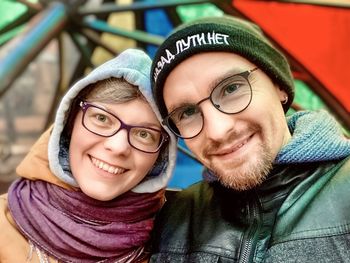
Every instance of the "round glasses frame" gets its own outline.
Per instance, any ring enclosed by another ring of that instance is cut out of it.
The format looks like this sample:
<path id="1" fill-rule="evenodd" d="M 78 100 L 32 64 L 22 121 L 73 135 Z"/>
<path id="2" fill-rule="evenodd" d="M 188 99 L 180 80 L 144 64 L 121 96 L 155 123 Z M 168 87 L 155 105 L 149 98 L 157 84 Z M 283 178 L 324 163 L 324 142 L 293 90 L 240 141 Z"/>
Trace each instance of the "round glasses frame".
<path id="1" fill-rule="evenodd" d="M 251 85 L 249 79 L 250 74 L 258 69 L 257 66 L 256 68 L 232 75 L 226 78 L 221 81 L 214 87 L 209 96 L 202 99 L 196 103 L 192 105 L 197 107 L 199 109 L 201 118 L 202 118 L 202 123 L 201 127 L 198 132 L 193 135 L 189 136 L 183 136 L 179 131 L 174 123 L 171 118 L 178 110 L 182 108 L 182 107 L 175 109 L 164 118 L 162 123 L 168 127 L 177 137 L 184 139 L 192 139 L 200 134 L 204 127 L 204 122 L 203 113 L 199 105 L 203 102 L 209 99 L 212 105 L 219 111 L 225 114 L 237 114 L 245 110 L 250 104 L 252 100 L 253 94 Z M 222 84 L 233 78 L 238 76 L 242 77 L 246 80 L 249 87 L 250 95 L 249 99 L 244 106 L 239 108 L 239 110 L 233 112 L 229 112 L 222 109 L 221 105 L 214 101 L 213 95 L 218 88 L 220 89 L 222 88 Z"/>
<path id="2" fill-rule="evenodd" d="M 142 152 L 147 153 L 154 153 L 158 152 L 161 148 L 169 139 L 169 135 L 165 132 L 162 130 L 160 130 L 149 127 L 137 125 L 129 125 L 125 123 L 118 117 L 114 114 L 96 105 L 88 103 L 84 101 L 82 101 L 78 104 L 81 108 L 83 113 L 82 118 L 82 124 L 85 129 L 94 134 L 105 138 L 114 136 L 116 134 L 123 129 L 127 129 L 127 137 L 129 145 L 133 148 Z M 86 112 L 91 107 L 93 107 L 98 109 L 112 116 L 117 119 L 120 123 L 120 127 L 114 132 L 112 134 L 106 135 L 98 133 L 92 130 L 87 127 L 84 121 Z M 147 151 L 139 148 L 133 145 L 130 140 L 130 130 L 134 128 L 144 128 L 155 131 L 155 132 L 159 132 L 161 136 L 159 144 L 157 148 L 153 151 Z"/>

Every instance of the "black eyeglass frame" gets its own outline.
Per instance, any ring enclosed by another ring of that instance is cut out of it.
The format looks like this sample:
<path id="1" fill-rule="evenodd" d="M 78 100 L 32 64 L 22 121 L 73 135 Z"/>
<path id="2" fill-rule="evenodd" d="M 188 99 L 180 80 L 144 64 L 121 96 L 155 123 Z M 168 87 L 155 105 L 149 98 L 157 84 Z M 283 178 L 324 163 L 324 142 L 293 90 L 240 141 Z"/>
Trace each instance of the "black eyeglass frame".
<path id="1" fill-rule="evenodd" d="M 97 105 L 92 104 L 85 101 L 81 100 L 79 104 L 81 108 L 83 113 L 81 121 L 84 128 L 90 132 L 96 135 L 107 138 L 107 137 L 111 137 L 113 136 L 123 129 L 127 129 L 127 136 L 129 145 L 133 148 L 142 152 L 147 153 L 154 154 L 152 153 L 157 153 L 162 147 L 169 139 L 169 135 L 164 131 L 149 127 L 138 125 L 131 125 L 127 124 L 120 119 L 119 117 Z M 111 115 L 117 119 L 120 123 L 121 124 L 119 128 L 115 132 L 110 135 L 103 135 L 95 132 L 91 130 L 85 125 L 84 120 L 86 112 L 90 107 L 98 108 L 99 109 Z M 160 132 L 161 136 L 161 139 L 158 146 L 156 150 L 152 151 L 147 151 L 140 149 L 133 145 L 130 141 L 130 130 L 133 128 L 144 128 L 152 130 L 158 132 Z"/>
<path id="2" fill-rule="evenodd" d="M 212 105 L 219 111 L 225 114 L 231 115 L 240 113 L 241 112 L 248 108 L 252 100 L 253 94 L 251 85 L 249 79 L 250 74 L 260 68 L 256 67 L 255 68 L 236 74 L 230 76 L 220 81 L 211 91 L 209 96 L 202 99 L 193 105 L 199 106 L 201 103 L 209 99 Z M 245 79 L 246 79 L 250 89 L 251 95 L 249 100 L 246 106 L 239 110 L 239 111 L 231 113 L 228 113 L 220 109 L 220 105 L 214 103 L 213 98 L 212 100 L 212 95 L 216 89 L 217 88 L 221 86 L 221 84 L 231 78 L 235 77 L 236 76 L 241 76 Z M 198 133 L 193 136 L 189 137 L 185 137 L 181 135 L 177 128 L 175 131 L 170 124 L 169 121 L 170 117 L 172 116 L 174 112 L 178 110 L 180 108 L 176 108 L 171 112 L 163 119 L 162 124 L 167 126 L 171 132 L 177 136 L 178 137 L 184 139 L 191 139 L 199 135 L 202 131 L 204 127 L 204 120 L 201 128 Z M 203 114 L 200 108 L 201 107 L 197 107 L 200 109 L 202 117 L 203 119 Z"/>

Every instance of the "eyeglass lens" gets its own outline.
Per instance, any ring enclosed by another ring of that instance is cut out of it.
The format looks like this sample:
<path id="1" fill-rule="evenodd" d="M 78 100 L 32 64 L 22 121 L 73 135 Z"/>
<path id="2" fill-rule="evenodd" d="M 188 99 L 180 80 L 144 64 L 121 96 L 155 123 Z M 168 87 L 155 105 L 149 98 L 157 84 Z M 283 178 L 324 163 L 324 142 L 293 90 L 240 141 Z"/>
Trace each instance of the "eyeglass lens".
<path id="1" fill-rule="evenodd" d="M 161 131 L 151 128 L 140 126 L 133 126 L 124 124 L 120 119 L 108 112 L 95 106 L 89 105 L 85 110 L 83 117 L 83 123 L 86 129 L 96 134 L 101 136 L 108 137 L 112 136 L 117 133 L 120 129 L 125 128 L 128 132 L 128 139 L 131 146 L 139 150 L 152 153 L 157 151 L 162 141 L 162 135 Z"/>
<path id="2" fill-rule="evenodd" d="M 234 75 L 227 78 L 220 82 L 212 91 L 209 97 L 208 97 L 215 108 L 224 113 L 231 114 L 239 113 L 248 107 L 252 98 L 252 90 L 248 78 L 249 74 L 256 69 L 253 70 Z M 176 109 L 167 116 L 166 121 L 170 129 L 178 136 L 185 139 L 193 138 L 199 134 L 203 128 L 204 122 L 203 115 L 199 104 L 207 99 L 203 99 L 199 103 L 187 105 Z"/>

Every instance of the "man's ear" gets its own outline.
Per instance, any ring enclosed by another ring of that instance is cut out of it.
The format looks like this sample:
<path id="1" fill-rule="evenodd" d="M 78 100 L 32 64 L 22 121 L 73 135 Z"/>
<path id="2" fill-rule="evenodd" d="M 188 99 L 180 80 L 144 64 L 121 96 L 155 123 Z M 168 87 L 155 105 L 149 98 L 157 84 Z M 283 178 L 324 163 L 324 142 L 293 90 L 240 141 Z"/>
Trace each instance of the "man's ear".
<path id="1" fill-rule="evenodd" d="M 280 85 L 275 84 L 276 89 L 278 97 L 282 104 L 286 104 L 288 101 L 288 96 L 287 92 L 283 89 L 278 86 Z"/>

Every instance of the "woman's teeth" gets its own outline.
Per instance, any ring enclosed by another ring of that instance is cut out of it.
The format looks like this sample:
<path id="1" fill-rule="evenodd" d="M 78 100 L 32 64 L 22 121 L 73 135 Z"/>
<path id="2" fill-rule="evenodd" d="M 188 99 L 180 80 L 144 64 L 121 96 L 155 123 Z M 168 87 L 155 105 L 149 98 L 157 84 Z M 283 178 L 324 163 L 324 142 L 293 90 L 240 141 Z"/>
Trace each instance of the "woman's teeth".
<path id="1" fill-rule="evenodd" d="M 93 164 L 97 167 L 107 172 L 114 174 L 120 174 L 126 171 L 125 170 L 125 169 L 113 166 L 103 162 L 104 161 L 99 160 L 95 158 L 91 157 L 92 161 Z"/>

